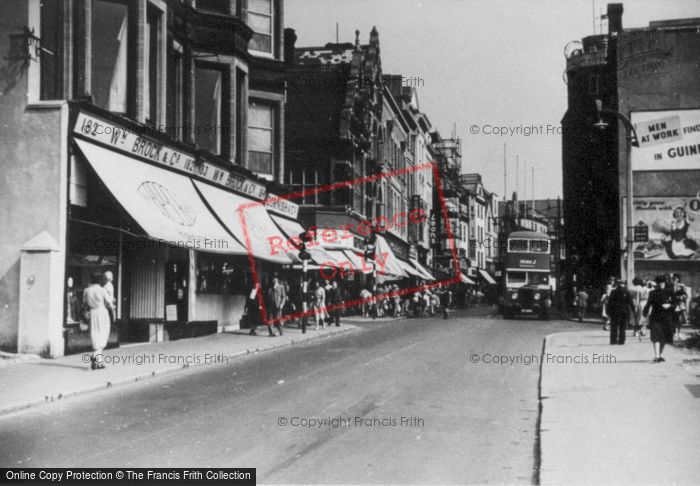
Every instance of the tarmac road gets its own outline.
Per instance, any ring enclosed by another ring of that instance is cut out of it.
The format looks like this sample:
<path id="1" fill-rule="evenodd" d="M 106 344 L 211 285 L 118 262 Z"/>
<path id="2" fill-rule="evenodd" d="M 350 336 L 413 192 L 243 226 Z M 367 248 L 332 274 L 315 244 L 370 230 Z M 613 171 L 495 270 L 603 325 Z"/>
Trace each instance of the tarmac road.
<path id="1" fill-rule="evenodd" d="M 538 363 L 527 363 L 530 357 L 540 355 L 545 334 L 582 328 L 578 323 L 561 321 L 503 320 L 480 309 L 454 313 L 449 320 L 426 318 L 364 324 L 358 331 L 261 354 L 237 358 L 226 364 L 200 367 L 130 385 L 47 404 L 0 417 L 0 464 L 6 467 L 256 467 L 258 483 L 528 483 L 537 481 Z"/>

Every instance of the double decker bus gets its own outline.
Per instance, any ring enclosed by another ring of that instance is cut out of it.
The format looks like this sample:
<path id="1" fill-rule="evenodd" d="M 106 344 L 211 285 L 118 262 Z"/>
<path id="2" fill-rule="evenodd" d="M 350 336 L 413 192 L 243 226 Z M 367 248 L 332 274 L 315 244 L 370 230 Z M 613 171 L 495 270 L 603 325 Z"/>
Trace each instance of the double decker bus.
<path id="1" fill-rule="evenodd" d="M 518 315 L 526 315 L 543 316 L 545 312 L 545 299 L 552 298 L 549 278 L 550 274 L 550 240 L 547 234 L 529 231 L 517 231 L 509 234 L 507 239 L 503 302 L 502 307 L 503 317 L 508 318 Z"/>

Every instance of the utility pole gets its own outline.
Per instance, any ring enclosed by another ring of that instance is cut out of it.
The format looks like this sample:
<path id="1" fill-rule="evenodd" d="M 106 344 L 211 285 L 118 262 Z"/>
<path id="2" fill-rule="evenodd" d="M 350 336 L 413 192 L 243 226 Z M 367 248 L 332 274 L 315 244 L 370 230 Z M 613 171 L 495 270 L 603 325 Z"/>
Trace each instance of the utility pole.
<path id="1" fill-rule="evenodd" d="M 508 144 L 504 143 L 504 184 L 503 199 L 504 203 L 506 201 L 507 187 L 507 145 Z"/>

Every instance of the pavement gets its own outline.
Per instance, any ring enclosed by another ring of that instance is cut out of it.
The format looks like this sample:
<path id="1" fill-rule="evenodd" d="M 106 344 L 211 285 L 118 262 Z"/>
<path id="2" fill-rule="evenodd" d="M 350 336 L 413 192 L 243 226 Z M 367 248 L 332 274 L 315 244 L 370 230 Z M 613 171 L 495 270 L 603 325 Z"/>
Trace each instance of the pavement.
<path id="1" fill-rule="evenodd" d="M 697 484 L 700 480 L 700 455 L 697 450 L 700 433 L 700 354 L 668 345 L 663 354 L 665 363 L 652 363 L 653 349 L 647 334 L 641 341 L 628 332 L 625 346 L 609 345 L 609 332 L 597 330 L 551 334 L 546 338 L 541 367 L 540 484 Z"/>
<path id="2" fill-rule="evenodd" d="M 315 331 L 312 325 L 304 335 L 295 327 L 286 326 L 283 336 L 269 338 L 265 329 L 259 329 L 258 336 L 249 336 L 247 330 L 227 332 L 200 337 L 155 343 L 132 344 L 104 351 L 104 360 L 107 367 L 103 370 L 89 370 L 90 353 L 81 353 L 54 359 L 43 359 L 33 355 L 3 355 L 0 368 L 0 415 L 81 394 L 102 390 L 124 384 L 132 383 L 160 375 L 199 366 L 214 366 L 228 363 L 230 359 L 240 356 L 258 353 L 319 338 L 347 332 L 357 329 L 354 325 L 342 323 L 340 327 L 329 327 Z"/>

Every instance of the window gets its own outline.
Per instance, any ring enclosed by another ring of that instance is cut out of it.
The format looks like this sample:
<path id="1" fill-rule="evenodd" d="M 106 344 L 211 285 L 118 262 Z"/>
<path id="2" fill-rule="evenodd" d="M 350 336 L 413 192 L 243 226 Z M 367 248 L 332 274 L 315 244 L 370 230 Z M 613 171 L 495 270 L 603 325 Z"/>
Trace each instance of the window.
<path id="1" fill-rule="evenodd" d="M 508 242 L 508 251 L 513 252 L 528 252 L 528 240 L 524 239 L 510 239 Z"/>
<path id="2" fill-rule="evenodd" d="M 171 47 L 169 54 L 168 72 L 167 81 L 167 108 L 166 113 L 167 121 L 166 132 L 169 136 L 178 140 L 183 141 L 184 109 L 184 90 L 183 63 L 182 48 L 178 43 L 171 39 L 170 43 Z"/>
<path id="3" fill-rule="evenodd" d="M 534 253 L 549 253 L 549 241 L 543 240 L 531 240 L 530 251 Z"/>
<path id="4" fill-rule="evenodd" d="M 196 64 L 195 69 L 195 117 L 193 130 L 196 144 L 198 148 L 216 154 L 223 154 L 224 150 L 223 143 L 228 132 L 228 127 L 224 113 L 225 102 L 224 97 L 226 90 L 222 85 L 224 81 L 224 73 L 220 67 L 207 64 Z"/>
<path id="5" fill-rule="evenodd" d="M 91 65 L 91 83 L 90 90 L 93 100 L 96 105 L 113 112 L 122 113 L 127 113 L 127 66 L 128 8 L 125 3 L 102 0 L 92 0 L 91 11 L 90 53 Z"/>
<path id="6" fill-rule="evenodd" d="M 272 0 L 249 0 L 248 7 L 248 24 L 254 32 L 253 36 L 250 42 L 250 50 L 264 53 L 273 54 L 273 9 Z"/>
<path id="7" fill-rule="evenodd" d="M 144 108 L 147 123 L 155 125 L 158 120 L 158 88 L 160 85 L 158 74 L 159 62 L 159 30 L 161 14 L 158 10 L 149 6 L 147 17 L 147 26 L 145 30 L 145 47 L 144 51 L 145 63 L 143 91 L 144 93 Z"/>
<path id="8" fill-rule="evenodd" d="M 507 284 L 525 284 L 527 281 L 527 272 L 522 272 L 515 271 L 513 272 L 507 272 Z"/>
<path id="9" fill-rule="evenodd" d="M 212 13 L 216 13 L 221 14 L 230 15 L 231 11 L 230 6 L 230 0 L 196 0 L 195 5 L 197 9 Z"/>
<path id="10" fill-rule="evenodd" d="M 47 100 L 60 99 L 64 98 L 63 87 L 63 14 L 64 2 L 60 0 L 41 0 L 40 27 L 41 48 L 40 55 L 40 99 Z"/>
<path id="11" fill-rule="evenodd" d="M 274 130 L 275 110 L 272 105 L 256 101 L 250 101 L 248 109 L 248 163 L 250 170 L 264 174 L 273 174 L 274 148 Z"/>

